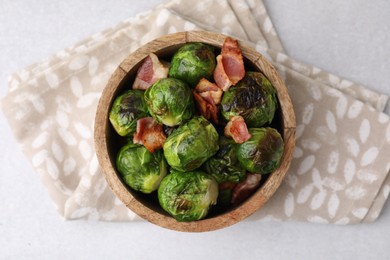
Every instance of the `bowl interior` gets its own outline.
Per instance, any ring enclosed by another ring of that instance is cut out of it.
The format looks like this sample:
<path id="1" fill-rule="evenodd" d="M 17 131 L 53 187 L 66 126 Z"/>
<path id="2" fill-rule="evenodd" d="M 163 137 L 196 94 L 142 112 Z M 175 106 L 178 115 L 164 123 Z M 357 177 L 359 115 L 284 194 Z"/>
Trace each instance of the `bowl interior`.
<path id="1" fill-rule="evenodd" d="M 186 32 L 165 36 L 149 43 L 139 49 L 122 62 L 113 75 L 102 95 L 97 111 L 95 127 L 95 142 L 98 158 L 106 178 L 113 191 L 126 206 L 145 219 L 160 226 L 181 231 L 208 231 L 231 225 L 248 216 L 261 207 L 272 195 L 280 184 L 286 173 L 292 157 L 292 152 L 295 142 L 295 120 L 292 106 L 285 87 L 275 70 L 261 55 L 240 42 L 241 50 L 243 54 L 246 71 L 262 71 L 275 87 L 278 93 L 279 105 L 271 126 L 275 128 L 282 134 L 285 144 L 285 148 L 281 165 L 275 172 L 263 176 L 259 189 L 240 205 L 227 207 L 217 206 L 213 207 L 205 219 L 193 222 L 178 222 L 162 209 L 158 202 L 156 192 L 149 194 L 144 194 L 134 191 L 124 183 L 115 168 L 116 155 L 124 144 L 125 139 L 116 134 L 108 119 L 109 110 L 116 96 L 130 88 L 135 78 L 136 73 L 144 58 L 151 52 L 155 53 L 160 59 L 169 61 L 176 50 L 186 42 L 203 42 L 216 47 L 216 54 L 219 53 L 225 36 L 208 32 Z"/>

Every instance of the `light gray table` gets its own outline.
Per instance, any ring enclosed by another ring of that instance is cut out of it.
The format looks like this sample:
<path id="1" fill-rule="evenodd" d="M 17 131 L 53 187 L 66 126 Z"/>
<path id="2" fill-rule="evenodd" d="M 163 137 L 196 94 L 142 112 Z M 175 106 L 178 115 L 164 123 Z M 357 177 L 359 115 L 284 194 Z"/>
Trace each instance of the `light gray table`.
<path id="1" fill-rule="evenodd" d="M 0 113 L 0 212 L 0 259 L 195 259 L 390 259 L 390 203 L 388 202 L 376 223 L 347 226 L 324 225 L 290 222 L 265 221 L 256 223 L 246 221 L 226 229 L 208 233 L 194 234 L 180 233 L 166 230 L 145 222 L 137 223 L 102 223 L 81 221 L 67 222 L 62 220 L 57 213 L 37 175 L 22 154 L 14 140 L 2 114 Z M 312 1 L 306 0 L 265 0 L 266 6 L 289 55 L 297 59 L 317 66 L 386 94 L 390 96 L 390 2 L 385 0 L 370 1 L 360 0 L 331 1 L 327 0 Z M 50 1 L 46 0 L 29 1 L 17 0 L 1 0 L 0 5 L 0 97 L 5 94 L 7 88 L 6 77 L 13 72 L 75 43 L 92 34 L 100 31 L 159 3 L 162 0 L 119 0 L 115 1 L 89 0 Z M 389 105 L 385 113 L 390 113 Z"/>

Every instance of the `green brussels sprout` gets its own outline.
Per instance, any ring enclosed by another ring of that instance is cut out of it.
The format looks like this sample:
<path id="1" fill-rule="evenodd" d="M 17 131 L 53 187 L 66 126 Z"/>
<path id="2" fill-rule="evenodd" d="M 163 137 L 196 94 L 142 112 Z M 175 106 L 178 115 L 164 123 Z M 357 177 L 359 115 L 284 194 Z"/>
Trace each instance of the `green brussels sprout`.
<path id="1" fill-rule="evenodd" d="M 116 132 L 121 136 L 128 136 L 132 134 L 136 131 L 137 120 L 141 118 L 149 116 L 148 109 L 144 100 L 144 92 L 140 90 L 128 90 L 121 95 L 117 97 L 114 101 L 109 114 L 109 119 Z"/>
<path id="2" fill-rule="evenodd" d="M 192 118 L 194 113 L 194 103 L 191 90 L 187 84 L 182 80 L 171 78 L 163 78 L 154 83 L 151 87 L 147 89 L 144 95 L 149 112 L 155 120 L 162 124 L 169 126 L 173 126 L 178 125 Z"/>
<path id="3" fill-rule="evenodd" d="M 272 122 L 277 106 L 277 100 L 276 91 L 268 79 L 260 72 L 247 72 L 244 78 L 226 92 L 224 94 L 221 103 L 221 113 L 226 120 L 230 120 L 230 117 L 239 115 L 243 117 L 248 127 L 261 127 Z"/>
<path id="4" fill-rule="evenodd" d="M 158 199 L 161 207 L 178 221 L 195 221 L 204 218 L 207 214 L 211 205 L 216 204 L 218 196 L 218 185 L 214 179 L 203 171 L 181 172 L 173 171 L 163 179 L 158 189 Z"/>
<path id="5" fill-rule="evenodd" d="M 163 147 L 165 158 L 170 166 L 179 171 L 190 171 L 199 167 L 208 159 L 217 152 L 219 148 L 218 143 L 218 133 L 211 123 L 201 116 L 196 116 L 186 123 L 182 125 L 171 134 L 166 140 Z"/>
<path id="6" fill-rule="evenodd" d="M 265 174 L 270 173 L 277 169 L 279 166 L 284 149 L 284 144 L 283 140 L 281 136 L 277 130 L 273 128 L 268 127 L 266 128 L 250 128 L 249 131 L 253 136 L 247 141 L 237 146 L 237 157 L 242 166 L 247 170 L 252 173 Z"/>
<path id="7" fill-rule="evenodd" d="M 121 175 L 124 182 L 134 190 L 144 193 L 150 193 L 158 189 L 158 187 L 161 181 L 167 174 L 167 164 L 161 149 L 156 151 L 153 153 L 149 152 L 144 146 L 131 143 L 129 143 L 121 148 L 117 156 L 116 163 L 117 169 Z"/>
<path id="8" fill-rule="evenodd" d="M 216 60 L 215 55 L 213 51 L 213 47 L 209 45 L 201 43 L 186 43 L 173 55 L 169 71 L 169 77 L 177 78 L 183 80 L 188 83 L 191 87 L 195 87 L 201 78 L 206 78 L 210 80 L 213 76 L 213 72 L 216 66 Z"/>
<path id="9" fill-rule="evenodd" d="M 219 149 L 217 153 L 203 164 L 202 168 L 209 174 L 214 177 L 217 183 L 221 183 L 225 182 L 236 183 L 240 182 L 244 179 L 246 174 L 246 170 L 241 166 L 237 158 L 236 152 L 236 148 L 237 144 L 231 139 L 224 136 L 220 136 L 219 141 Z"/>

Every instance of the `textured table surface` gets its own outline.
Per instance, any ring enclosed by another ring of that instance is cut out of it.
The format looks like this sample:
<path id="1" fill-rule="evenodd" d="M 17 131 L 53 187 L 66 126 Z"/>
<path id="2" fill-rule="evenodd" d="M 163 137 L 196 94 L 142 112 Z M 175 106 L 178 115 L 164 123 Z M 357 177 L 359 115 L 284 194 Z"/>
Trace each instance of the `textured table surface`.
<path id="1" fill-rule="evenodd" d="M 307 223 L 269 221 L 253 222 L 249 220 L 225 229 L 213 232 L 196 234 L 180 233 L 160 228 L 146 222 L 130 223 L 111 223 L 76 221 L 63 221 L 58 215 L 38 177 L 19 149 L 4 118 L 0 112 L 0 146 L 2 150 L 0 157 L 0 259 L 125 259 L 311 259 L 390 259 L 390 202 L 388 201 L 380 217 L 375 223 L 345 226 L 311 224 Z M 264 0 L 266 6 L 288 54 L 297 59 L 317 66 L 386 94 L 390 94 L 390 2 L 385 0 L 371 1 L 358 0 L 332 1 Z M 38 0 L 34 1 L 12 0 L 1 0 L 0 5 L 0 97 L 4 96 L 7 88 L 7 77 L 14 71 L 41 60 L 49 55 L 138 13 L 148 9 L 163 1 L 159 0 L 147 0 L 139 1 L 127 0 L 105 1 L 101 0 L 69 1 Z M 387 105 L 385 113 L 390 114 L 390 109 Z"/>

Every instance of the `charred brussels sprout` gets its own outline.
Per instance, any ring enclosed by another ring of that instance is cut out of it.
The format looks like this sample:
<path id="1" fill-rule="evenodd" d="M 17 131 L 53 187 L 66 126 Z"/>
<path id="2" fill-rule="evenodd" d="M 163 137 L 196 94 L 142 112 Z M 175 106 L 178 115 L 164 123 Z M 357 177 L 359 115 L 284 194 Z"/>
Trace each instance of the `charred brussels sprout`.
<path id="1" fill-rule="evenodd" d="M 252 135 L 250 139 L 242 144 L 239 144 L 237 148 L 237 157 L 242 166 L 247 170 L 252 173 L 266 174 L 270 173 L 278 168 L 280 163 L 284 148 L 284 143 L 282 138 L 278 131 L 272 128 L 268 127 L 266 128 L 250 128 L 249 131 Z"/>
<path id="2" fill-rule="evenodd" d="M 237 144 L 231 139 L 229 139 L 223 136 L 220 136 L 219 141 L 219 149 L 217 153 L 203 164 L 203 169 L 212 176 L 213 176 L 218 183 L 228 182 L 231 183 L 236 183 L 240 182 L 244 179 L 246 174 L 246 170 L 241 166 L 237 158 L 236 152 L 236 148 Z"/>
<path id="3" fill-rule="evenodd" d="M 154 83 L 151 87 L 146 90 L 144 97 L 149 111 L 153 118 L 160 123 L 170 126 L 178 125 L 189 120 L 193 116 L 194 110 L 194 104 L 191 90 L 187 84 L 181 80 L 172 78 L 164 78 Z"/>
<path id="4" fill-rule="evenodd" d="M 208 159 L 217 152 L 219 148 L 218 143 L 218 133 L 212 124 L 201 116 L 200 117 L 196 116 L 186 123 L 182 125 L 171 134 L 166 140 L 163 147 L 165 158 L 170 166 L 179 171 L 190 171 L 199 167 Z"/>
<path id="5" fill-rule="evenodd" d="M 171 61 L 169 72 L 169 76 L 175 78 L 181 79 L 188 83 L 191 87 L 195 87 L 201 78 L 211 79 L 216 65 L 216 60 L 215 55 L 211 46 L 201 43 L 187 43 L 180 48 L 174 55 Z"/>
<path id="6" fill-rule="evenodd" d="M 109 120 L 116 131 L 120 136 L 128 136 L 132 134 L 136 131 L 137 120 L 143 117 L 149 116 L 148 110 L 144 100 L 144 92 L 140 90 L 128 90 L 114 100 L 109 116 Z"/>
<path id="7" fill-rule="evenodd" d="M 207 214 L 211 205 L 216 204 L 218 195 L 218 185 L 212 177 L 202 171 L 182 172 L 173 171 L 163 179 L 158 190 L 158 200 L 163 209 L 179 221 L 195 221 L 204 218 Z"/>
<path id="8" fill-rule="evenodd" d="M 248 127 L 260 127 L 272 122 L 277 106 L 277 102 L 276 91 L 268 79 L 260 72 L 247 72 L 245 77 L 234 86 L 224 93 L 221 104 L 223 117 L 228 120 L 233 116 L 239 115 L 243 117 Z"/>
<path id="9" fill-rule="evenodd" d="M 117 156 L 116 163 L 117 169 L 121 175 L 124 182 L 134 190 L 144 193 L 150 193 L 158 189 L 158 187 L 161 181 L 167 174 L 167 164 L 163 155 L 162 150 L 158 150 L 151 154 L 144 146 L 131 143 L 129 143 L 122 147 Z"/>

